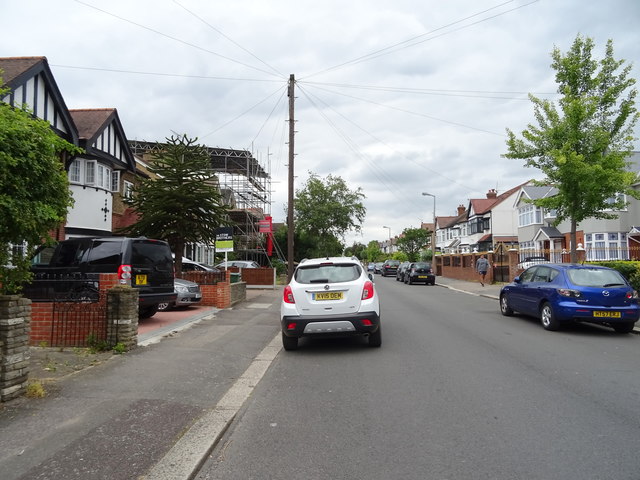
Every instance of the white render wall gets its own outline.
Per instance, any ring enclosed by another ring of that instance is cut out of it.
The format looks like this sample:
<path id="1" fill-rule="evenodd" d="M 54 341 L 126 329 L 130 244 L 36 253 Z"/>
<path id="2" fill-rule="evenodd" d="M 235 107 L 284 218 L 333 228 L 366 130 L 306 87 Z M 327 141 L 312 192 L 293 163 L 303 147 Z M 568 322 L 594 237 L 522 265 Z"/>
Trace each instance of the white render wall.
<path id="1" fill-rule="evenodd" d="M 71 192 L 75 201 L 73 208 L 69 211 L 67 219 L 67 225 L 76 228 L 82 228 L 99 230 L 112 231 L 112 221 L 113 199 L 112 192 L 97 188 L 72 184 L 70 187 Z M 107 214 L 101 209 L 108 208 Z"/>

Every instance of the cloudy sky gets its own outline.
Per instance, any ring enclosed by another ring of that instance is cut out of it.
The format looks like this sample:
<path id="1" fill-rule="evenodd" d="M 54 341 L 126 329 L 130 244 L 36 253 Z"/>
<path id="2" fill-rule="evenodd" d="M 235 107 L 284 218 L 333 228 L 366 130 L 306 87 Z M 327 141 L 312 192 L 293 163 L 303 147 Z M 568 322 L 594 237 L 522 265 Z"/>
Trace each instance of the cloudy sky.
<path id="1" fill-rule="evenodd" d="M 272 214 L 275 221 L 284 221 L 287 195 L 288 102 L 286 91 L 290 73 L 296 76 L 296 117 L 295 160 L 296 188 L 301 188 L 311 172 L 323 177 L 330 174 L 344 178 L 352 189 L 363 189 L 367 214 L 361 234 L 350 233 L 345 240 L 365 243 L 401 234 L 402 229 L 433 221 L 433 198 L 421 195 L 425 192 L 435 195 L 437 216 L 453 216 L 458 205 L 467 205 L 470 198 L 483 198 L 490 188 L 503 192 L 531 178 L 541 178 L 539 171 L 523 168 L 522 162 L 504 159 L 506 128 L 519 132 L 534 118 L 527 94 L 557 99 L 550 54 L 554 46 L 565 52 L 578 34 L 594 38 L 598 59 L 608 38 L 613 39 L 615 57 L 635 64 L 631 76 L 640 80 L 640 1 L 634 0 L 585 1 L 581 0 L 393 0 L 268 0 L 207 1 L 203 0 L 21 0 L 3 3 L 0 36 L 0 56 L 46 56 L 69 108 L 117 108 L 128 138 L 159 142 L 174 133 L 185 133 L 210 146 L 251 150 L 272 175 Z"/>

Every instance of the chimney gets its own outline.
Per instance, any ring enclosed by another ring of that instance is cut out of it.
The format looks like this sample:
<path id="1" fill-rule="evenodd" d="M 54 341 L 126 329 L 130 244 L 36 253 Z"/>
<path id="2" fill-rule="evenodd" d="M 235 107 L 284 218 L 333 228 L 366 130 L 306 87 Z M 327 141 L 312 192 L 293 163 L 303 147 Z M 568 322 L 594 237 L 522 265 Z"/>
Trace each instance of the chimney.
<path id="1" fill-rule="evenodd" d="M 464 205 L 459 205 L 457 208 L 457 212 L 458 216 L 463 214 L 465 211 L 466 210 Z"/>
<path id="2" fill-rule="evenodd" d="M 493 199 L 497 198 L 497 191 L 494 189 L 490 189 L 487 193 L 486 195 L 487 199 Z"/>

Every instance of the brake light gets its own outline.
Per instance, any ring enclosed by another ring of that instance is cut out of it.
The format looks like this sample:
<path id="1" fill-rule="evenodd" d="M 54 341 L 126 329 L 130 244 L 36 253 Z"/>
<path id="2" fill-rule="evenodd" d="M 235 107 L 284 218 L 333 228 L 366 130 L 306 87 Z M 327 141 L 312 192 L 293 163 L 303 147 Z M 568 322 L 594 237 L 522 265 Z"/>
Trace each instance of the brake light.
<path id="1" fill-rule="evenodd" d="M 119 283 L 122 284 L 130 284 L 130 281 L 132 276 L 131 272 L 132 270 L 131 265 L 120 265 L 118 269 L 118 275 Z"/>
<path id="2" fill-rule="evenodd" d="M 634 290 L 626 293 L 626 298 L 631 299 L 637 299 L 638 297 L 638 292 L 635 290 Z"/>
<path id="3" fill-rule="evenodd" d="M 362 300 L 365 300 L 373 297 L 374 295 L 374 287 L 372 282 L 370 281 L 366 281 L 363 288 L 362 295 Z"/>
<path id="4" fill-rule="evenodd" d="M 286 303 L 291 304 L 295 304 L 295 299 L 291 288 L 288 284 L 284 289 L 283 296 L 283 301 Z"/>
<path id="5" fill-rule="evenodd" d="M 581 296 L 581 292 L 577 290 L 560 288 L 562 289 L 557 289 L 557 292 L 562 296 L 572 298 L 578 298 Z"/>

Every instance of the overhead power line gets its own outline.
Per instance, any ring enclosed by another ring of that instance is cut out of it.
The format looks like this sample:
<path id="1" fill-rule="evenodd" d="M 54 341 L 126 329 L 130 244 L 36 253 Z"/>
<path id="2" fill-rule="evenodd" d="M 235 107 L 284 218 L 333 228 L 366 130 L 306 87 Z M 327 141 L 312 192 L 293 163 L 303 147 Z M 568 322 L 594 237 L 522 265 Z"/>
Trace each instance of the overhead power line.
<path id="1" fill-rule="evenodd" d="M 466 17 L 430 31 L 403 41 L 375 51 L 317 72 L 302 78 L 301 80 L 307 79 L 322 74 L 344 67 L 360 63 L 404 49 L 409 48 L 416 45 L 467 28 L 525 7 L 531 4 L 538 2 L 540 0 L 533 0 L 528 3 L 479 20 L 455 29 L 444 32 L 429 38 L 424 39 L 422 38 L 434 34 L 437 32 L 453 26 L 514 2 L 515 0 L 508 1 Z"/>
<path id="2" fill-rule="evenodd" d="M 144 29 L 156 34 L 177 42 L 226 60 L 263 73 L 273 76 L 278 76 L 272 72 L 264 70 L 259 68 L 234 59 L 202 47 L 167 34 L 160 31 L 120 16 L 80 0 L 74 0 L 78 3 L 113 17 L 117 19 Z"/>

